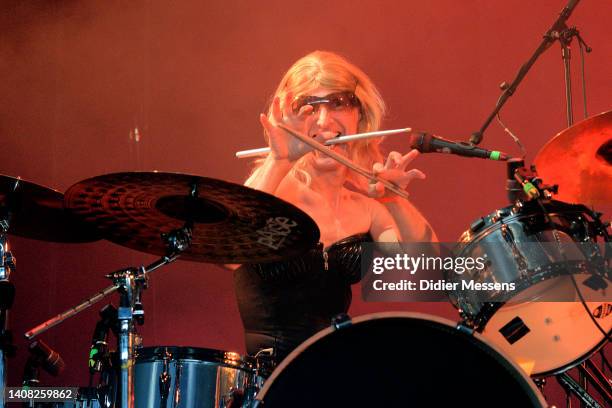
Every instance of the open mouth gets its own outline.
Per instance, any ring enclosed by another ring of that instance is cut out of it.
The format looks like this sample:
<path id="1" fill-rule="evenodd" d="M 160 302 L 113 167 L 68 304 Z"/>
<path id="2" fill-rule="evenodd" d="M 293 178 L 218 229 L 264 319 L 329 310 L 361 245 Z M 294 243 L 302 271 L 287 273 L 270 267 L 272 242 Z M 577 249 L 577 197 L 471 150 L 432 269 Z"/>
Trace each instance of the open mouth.
<path id="1" fill-rule="evenodd" d="M 322 132 L 320 133 L 315 133 L 311 135 L 312 138 L 323 144 L 327 141 L 330 140 L 335 139 L 343 135 L 342 134 L 341 132 Z"/>
<path id="2" fill-rule="evenodd" d="M 346 155 L 347 151 L 347 143 L 339 143 L 335 144 L 325 145 L 326 148 L 337 153 L 341 154 Z M 337 138 L 343 135 L 339 132 L 334 132 L 333 134 L 327 133 L 316 134 L 312 137 L 323 143 L 323 140 L 329 140 Z M 323 153 L 316 150 L 314 152 L 315 157 L 328 157 Z"/>
<path id="3" fill-rule="evenodd" d="M 343 133 L 339 131 L 332 131 L 326 130 L 313 133 L 309 136 L 316 140 L 320 143 L 323 144 L 327 141 L 343 136 Z M 348 156 L 348 147 L 346 143 L 338 143 L 334 144 L 324 145 L 328 149 L 344 156 Z M 315 149 L 312 153 L 316 158 L 320 159 L 331 158 L 323 152 L 321 152 Z"/>

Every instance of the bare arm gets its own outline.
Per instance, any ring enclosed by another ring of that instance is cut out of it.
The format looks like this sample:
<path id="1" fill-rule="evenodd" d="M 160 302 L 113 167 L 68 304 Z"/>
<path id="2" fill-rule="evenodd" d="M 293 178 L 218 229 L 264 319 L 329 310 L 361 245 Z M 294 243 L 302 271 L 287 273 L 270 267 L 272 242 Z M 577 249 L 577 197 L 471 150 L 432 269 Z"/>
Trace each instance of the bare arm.
<path id="1" fill-rule="evenodd" d="M 373 200 L 372 211 L 372 223 L 370 232 L 375 242 L 379 243 L 376 248 L 382 253 L 388 256 L 394 256 L 398 254 L 405 254 L 411 256 L 419 256 L 425 253 L 433 256 L 439 253 L 436 236 L 430 225 L 416 208 L 408 200 L 399 197 L 395 198 L 389 198 L 384 199 L 384 204 Z"/>
<path id="2" fill-rule="evenodd" d="M 384 200 L 384 205 L 393 218 L 398 229 L 402 242 L 438 242 L 438 238 L 430 224 L 415 206 L 408 200 L 398 196 L 396 197 L 390 197 Z"/>
<path id="3" fill-rule="evenodd" d="M 262 166 L 257 169 L 246 181 L 243 185 L 272 194 L 275 194 L 283 179 L 286 177 L 293 166 L 293 163 L 286 159 L 275 159 L 272 155 L 268 155 L 265 160 Z"/>

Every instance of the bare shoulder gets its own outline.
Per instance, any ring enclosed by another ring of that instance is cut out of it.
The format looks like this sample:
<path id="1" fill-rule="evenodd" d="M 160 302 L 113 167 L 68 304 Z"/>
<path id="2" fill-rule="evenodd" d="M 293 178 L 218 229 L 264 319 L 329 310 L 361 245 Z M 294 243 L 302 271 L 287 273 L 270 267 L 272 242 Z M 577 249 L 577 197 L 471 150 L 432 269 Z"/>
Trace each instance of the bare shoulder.
<path id="1" fill-rule="evenodd" d="M 287 175 L 280 184 L 277 190 L 275 195 L 280 198 L 286 201 L 293 203 L 301 199 L 304 194 L 304 189 L 301 182 L 291 175 Z"/>

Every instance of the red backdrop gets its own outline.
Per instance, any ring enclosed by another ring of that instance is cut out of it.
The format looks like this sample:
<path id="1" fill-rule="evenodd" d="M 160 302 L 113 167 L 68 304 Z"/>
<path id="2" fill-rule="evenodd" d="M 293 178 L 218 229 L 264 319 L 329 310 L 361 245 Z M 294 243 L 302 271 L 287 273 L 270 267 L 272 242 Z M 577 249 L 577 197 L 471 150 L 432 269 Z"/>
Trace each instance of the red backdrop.
<path id="1" fill-rule="evenodd" d="M 315 49 L 332 50 L 346 56 L 373 77 L 390 108 L 384 128 L 413 127 L 462 140 L 478 129 L 495 104 L 501 81 L 511 81 L 566 3 L 562 0 L 531 1 L 443 0 L 419 1 L 269 1 L 96 2 L 3 0 L 0 17 L 0 139 L 0 173 L 16 176 L 63 191 L 77 181 L 100 174 L 132 170 L 157 170 L 191 173 L 241 183 L 248 174 L 248 162 L 234 158 L 234 152 L 263 145 L 258 119 L 283 72 L 299 57 Z M 102 275 L 117 268 L 149 262 L 153 257 L 106 242 L 80 245 L 63 245 L 18 238 L 10 238 L 19 269 L 12 277 L 18 291 L 10 322 L 19 347 L 18 356 L 10 360 L 9 385 L 18 384 L 27 354 L 22 332 L 72 306 L 108 283 Z M 144 296 L 147 322 L 141 331 L 146 345 L 187 345 L 244 351 L 231 274 L 213 265 L 180 261 L 155 273 Z M 444 241 L 454 241 L 473 219 L 506 205 L 504 164 L 438 155 L 423 155 L 414 164 L 429 176 L 411 186 L 411 196 Z M 555 45 L 540 58 L 502 113 L 504 121 L 523 141 L 531 161 L 543 144 L 566 126 L 563 74 L 559 45 Z M 609 24 L 612 6 L 607 0 L 582 1 L 571 18 L 593 50 L 586 60 L 588 115 L 610 110 L 612 55 Z M 49 384 L 86 385 L 88 346 L 100 304 L 44 334 L 42 338 L 61 353 L 69 366 L 61 379 L 44 378 Z M 456 318 L 453 308 L 445 304 L 364 304 L 356 290 L 352 315 L 385 310 L 412 310 Z M 519 153 L 508 137 L 495 122 L 487 132 L 482 146 Z M 583 118 L 578 46 L 573 47 L 575 118 Z M 385 142 L 386 148 L 406 151 L 406 143 L 399 136 Z M 142 133 L 140 143 L 129 137 L 134 127 Z"/>

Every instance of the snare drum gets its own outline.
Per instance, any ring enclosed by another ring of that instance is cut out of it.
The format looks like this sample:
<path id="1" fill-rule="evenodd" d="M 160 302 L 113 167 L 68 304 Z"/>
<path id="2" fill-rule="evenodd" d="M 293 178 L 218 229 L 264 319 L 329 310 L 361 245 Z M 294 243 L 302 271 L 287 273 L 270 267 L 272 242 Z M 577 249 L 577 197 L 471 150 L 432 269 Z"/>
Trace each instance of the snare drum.
<path id="1" fill-rule="evenodd" d="M 257 391 L 256 378 L 252 361 L 236 353 L 202 348 L 165 346 L 142 348 L 137 350 L 134 371 L 135 408 L 168 407 L 191 408 L 246 407 L 250 405 Z"/>
<path id="2" fill-rule="evenodd" d="M 480 407 L 545 407 L 544 400 L 530 379 L 513 363 L 476 333 L 460 330 L 449 320 L 422 314 L 402 312 L 389 312 L 363 316 L 321 331 L 303 343 L 280 363 L 257 396 L 256 403 L 266 408 L 335 407 L 459 406 Z"/>
<path id="3" fill-rule="evenodd" d="M 463 233 L 455 253 L 458 257 L 485 257 L 485 270 L 468 270 L 461 276 L 451 272 L 445 277 L 450 281 L 471 280 L 483 284 L 513 282 L 517 288 L 512 297 L 500 300 L 494 292 L 486 292 L 485 298 L 472 292 L 452 291 L 449 296 L 464 318 L 487 339 L 508 354 L 528 372 L 535 376 L 544 376 L 564 371 L 583 361 L 605 343 L 605 336 L 593 323 L 576 293 L 573 277 L 589 309 L 605 332 L 610 333 L 612 328 L 612 288 L 609 276 L 610 239 L 607 232 L 597 215 L 584 206 L 555 201 L 545 204 L 549 219 L 536 202 L 531 200 L 520 207 L 506 207 L 474 222 L 469 230 Z"/>

